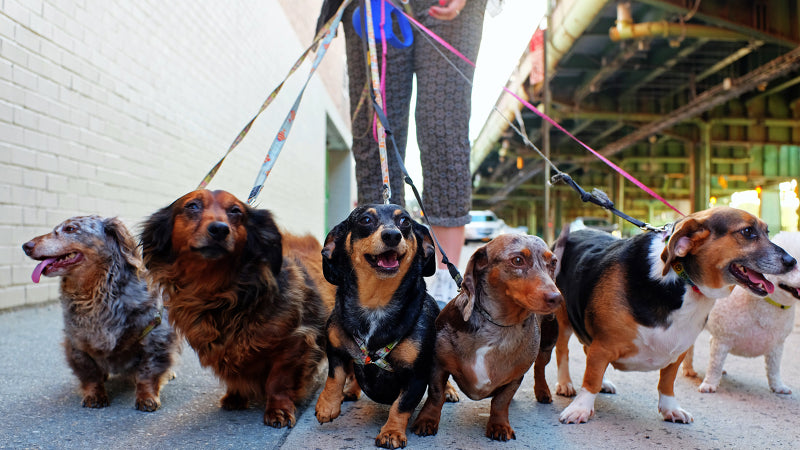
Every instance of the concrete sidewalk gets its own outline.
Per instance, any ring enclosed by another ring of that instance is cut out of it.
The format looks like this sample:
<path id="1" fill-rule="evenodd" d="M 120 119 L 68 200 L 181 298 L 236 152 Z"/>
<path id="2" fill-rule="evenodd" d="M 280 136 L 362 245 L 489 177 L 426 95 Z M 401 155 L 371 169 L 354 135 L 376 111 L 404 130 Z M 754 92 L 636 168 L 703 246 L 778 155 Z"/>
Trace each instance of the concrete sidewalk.
<path id="1" fill-rule="evenodd" d="M 374 438 L 387 416 L 389 408 L 365 398 L 343 406 L 343 414 L 332 423 L 318 425 L 313 412 L 316 394 L 298 412 L 298 423 L 293 429 L 275 429 L 262 425 L 263 404 L 238 412 L 221 411 L 217 404 L 224 391 L 209 371 L 200 368 L 193 350 L 185 348 L 176 367 L 177 377 L 162 389 L 162 408 L 150 414 L 134 410 L 133 384 L 113 377 L 107 385 L 112 405 L 103 409 L 81 408 L 77 380 L 67 367 L 60 343 L 62 339 L 61 313 L 58 304 L 0 314 L 0 448 L 143 448 L 166 449 L 189 448 L 269 448 L 302 449 L 373 448 Z M 689 425 L 664 423 L 656 409 L 658 373 L 629 373 L 610 370 L 609 376 L 617 385 L 619 394 L 598 396 L 596 417 L 587 424 L 562 426 L 556 418 L 570 400 L 559 396 L 550 406 L 535 403 L 530 373 L 511 406 L 510 420 L 518 439 L 506 443 L 494 442 L 484 437 L 490 402 L 464 399 L 459 404 L 446 404 L 438 436 L 421 438 L 409 432 L 408 448 L 491 448 L 502 449 L 545 448 L 549 449 L 588 448 L 795 448 L 800 434 L 800 356 L 800 331 L 797 327 L 787 341 L 782 370 L 784 380 L 796 393 L 784 397 L 769 392 L 762 360 L 729 356 L 718 394 L 700 394 L 695 390 L 700 381 L 679 377 L 675 392 L 682 406 L 694 414 L 695 422 Z M 574 380 L 579 384 L 584 362 L 582 350 L 572 339 L 571 368 Z M 696 368 L 703 375 L 708 353 L 708 333 L 703 333 L 697 343 Z M 555 381 L 555 362 L 547 368 L 551 388 Z"/>

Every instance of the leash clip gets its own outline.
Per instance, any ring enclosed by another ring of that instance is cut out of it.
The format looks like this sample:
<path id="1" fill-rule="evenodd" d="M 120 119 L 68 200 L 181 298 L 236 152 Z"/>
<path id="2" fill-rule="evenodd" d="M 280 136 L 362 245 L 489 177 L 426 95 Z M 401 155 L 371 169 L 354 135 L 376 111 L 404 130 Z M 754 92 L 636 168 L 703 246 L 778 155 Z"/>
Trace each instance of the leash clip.
<path id="1" fill-rule="evenodd" d="M 384 204 L 386 205 L 390 204 L 391 190 L 389 185 L 384 183 L 383 188 L 383 196 Z"/>

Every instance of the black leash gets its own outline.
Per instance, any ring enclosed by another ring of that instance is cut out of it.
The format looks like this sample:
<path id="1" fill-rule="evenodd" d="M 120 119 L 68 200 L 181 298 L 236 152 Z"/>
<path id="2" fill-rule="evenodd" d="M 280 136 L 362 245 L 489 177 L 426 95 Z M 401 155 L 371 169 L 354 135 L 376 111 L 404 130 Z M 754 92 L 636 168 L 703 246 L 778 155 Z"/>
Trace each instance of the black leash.
<path id="1" fill-rule="evenodd" d="M 587 192 L 565 172 L 558 171 L 551 179 L 551 183 L 564 182 L 579 194 L 582 201 L 592 203 L 605 209 L 643 230 L 650 231 L 663 231 L 667 228 L 657 228 L 647 223 L 634 218 L 622 212 L 615 208 L 614 204 L 610 199 L 606 193 L 598 189 L 593 189 L 592 193 Z"/>

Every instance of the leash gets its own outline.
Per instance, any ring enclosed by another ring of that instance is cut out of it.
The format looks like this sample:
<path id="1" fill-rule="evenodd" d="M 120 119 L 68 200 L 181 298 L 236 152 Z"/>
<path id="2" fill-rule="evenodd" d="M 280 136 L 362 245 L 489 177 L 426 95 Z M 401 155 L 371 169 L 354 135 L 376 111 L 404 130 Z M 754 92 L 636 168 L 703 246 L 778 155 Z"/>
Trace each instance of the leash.
<path id="1" fill-rule="evenodd" d="M 324 38 L 326 41 L 316 59 L 309 75 L 309 79 L 313 74 L 327 50 L 328 44 L 333 38 L 326 39 L 330 34 L 335 32 L 344 10 L 351 0 L 345 0 L 334 17 L 330 18 L 320 30 L 317 34 L 312 42 L 301 55 L 278 86 L 273 90 L 262 104 L 260 108 L 253 118 L 247 123 L 237 136 L 221 159 L 216 163 L 199 184 L 196 189 L 203 189 L 210 183 L 230 153 L 235 149 L 248 133 L 254 122 L 259 116 L 272 102 L 275 99 L 285 83 L 297 70 L 302 64 L 306 58 L 318 45 Z"/>
<path id="2" fill-rule="evenodd" d="M 565 182 L 579 194 L 583 202 L 590 202 L 603 208 L 644 230 L 653 231 L 663 231 L 665 228 L 658 228 L 623 213 L 614 207 L 613 203 L 605 193 L 595 188 L 590 195 L 583 189 L 567 174 L 563 172 L 550 160 L 528 139 L 526 135 L 498 110 L 495 105 L 493 110 L 501 116 L 522 139 L 525 145 L 535 150 L 540 157 L 555 170 L 556 174 L 550 180 L 551 184 L 561 181 Z M 563 132 L 638 187 L 663 203 L 682 216 L 684 214 L 648 187 L 624 170 L 575 137 L 551 118 L 517 95 L 506 87 L 502 88 L 529 109 L 558 129 Z M 468 84 L 473 85 L 470 79 L 430 40 L 432 39 L 470 65 L 476 67 L 475 63 L 458 51 L 450 44 L 407 14 L 405 15 L 417 29 L 424 33 L 420 35 L 425 38 L 433 47 L 458 73 Z"/>
<path id="3" fill-rule="evenodd" d="M 380 84 L 374 52 L 374 34 L 372 30 L 371 20 L 362 17 L 362 23 L 367 23 L 367 41 L 371 40 L 372 48 L 368 47 L 369 43 L 362 40 L 362 44 L 370 61 L 370 66 L 374 68 L 371 72 L 373 89 L 370 91 L 373 109 L 379 126 L 379 136 L 381 131 L 391 140 L 396 160 L 404 176 L 404 182 L 409 185 L 420 207 L 423 220 L 431 229 L 430 233 L 435 244 L 442 256 L 442 263 L 446 265 L 450 275 L 460 290 L 463 279 L 457 268 L 448 258 L 432 229 L 419 192 L 408 172 L 400 153 L 387 118 L 381 105 L 379 96 L 380 90 L 375 88 Z M 385 139 L 382 149 L 379 141 L 379 146 L 384 186 L 384 202 L 388 204 L 391 192 L 389 185 L 389 177 L 388 164 L 386 157 Z M 369 10 L 368 1 L 360 0 L 363 11 Z M 407 18 L 408 13 L 403 12 Z"/>
<path id="4" fill-rule="evenodd" d="M 381 109 L 383 102 L 383 97 L 381 91 L 381 79 L 378 71 L 375 39 L 372 10 L 372 1 L 359 0 L 360 4 L 361 24 L 367 29 L 362 29 L 362 34 L 366 34 L 368 38 L 366 40 L 362 39 L 362 44 L 367 60 L 372 87 L 371 94 L 374 105 Z M 383 185 L 383 195 L 384 203 L 388 204 L 391 196 L 391 192 L 386 145 L 386 137 L 385 122 L 377 121 L 376 131 L 378 140 L 379 154 Z M 386 47 L 385 34 L 382 43 L 382 47 L 385 52 Z"/>
<path id="5" fill-rule="evenodd" d="M 536 108 L 531 104 L 504 86 L 502 89 L 516 99 L 526 107 L 547 122 L 561 131 L 580 145 L 586 149 L 607 165 L 653 197 L 657 199 L 683 217 L 685 215 L 679 210 L 662 197 L 627 172 L 587 145 L 570 133 L 554 120 Z"/>
<path id="6" fill-rule="evenodd" d="M 248 195 L 247 204 L 253 205 L 274 165 L 291 130 L 300 102 L 307 87 L 313 75 L 324 57 L 331 42 L 335 36 L 338 26 L 342 18 L 345 8 L 350 2 L 350 0 L 344 0 L 329 25 L 322 41 L 322 47 L 317 54 L 310 70 L 309 74 L 292 107 L 286 117 L 270 148 L 258 173 L 253 187 Z"/>

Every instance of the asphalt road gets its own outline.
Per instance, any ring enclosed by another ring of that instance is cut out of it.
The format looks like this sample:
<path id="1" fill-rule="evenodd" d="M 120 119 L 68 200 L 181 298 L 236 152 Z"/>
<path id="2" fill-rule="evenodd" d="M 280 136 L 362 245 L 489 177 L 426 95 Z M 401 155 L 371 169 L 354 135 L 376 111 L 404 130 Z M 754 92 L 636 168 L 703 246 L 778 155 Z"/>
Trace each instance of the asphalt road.
<path id="1" fill-rule="evenodd" d="M 161 410 L 147 414 L 134 409 L 134 390 L 131 382 L 113 377 L 107 385 L 112 405 L 104 409 L 81 408 L 77 381 L 66 364 L 61 346 L 62 330 L 60 305 L 53 305 L 0 313 L 0 448 L 140 448 L 163 449 L 196 448 L 370 449 L 389 409 L 366 398 L 344 405 L 342 415 L 330 424 L 318 425 L 313 413 L 316 394 L 298 410 L 298 424 L 292 429 L 275 429 L 262 425 L 263 404 L 236 413 L 219 409 L 218 402 L 224 391 L 211 373 L 199 367 L 194 351 L 185 348 L 175 369 L 178 377 L 163 388 Z M 783 379 L 795 392 L 790 395 L 774 395 L 768 388 L 762 358 L 752 359 L 729 356 L 725 367 L 727 371 L 717 394 L 701 394 L 696 391 L 701 379 L 677 378 L 676 395 L 682 406 L 694 415 L 694 423 L 686 425 L 663 422 L 657 410 L 657 372 L 631 373 L 610 370 L 609 375 L 619 389 L 617 395 L 599 395 L 596 402 L 596 416 L 588 424 L 566 425 L 558 423 L 558 415 L 571 399 L 557 396 L 551 405 L 538 404 L 534 399 L 531 372 L 512 403 L 509 417 L 518 439 L 505 443 L 491 441 L 484 436 L 490 400 L 474 401 L 465 398 L 458 404 L 445 404 L 438 436 L 421 437 L 408 433 L 408 448 L 494 449 L 649 448 L 796 448 L 800 432 L 800 327 L 796 326 L 786 343 L 783 359 Z M 583 370 L 583 352 L 573 338 L 570 365 L 574 381 L 579 384 Z M 708 354 L 708 334 L 704 332 L 698 340 L 694 366 L 703 376 Z M 555 382 L 555 362 L 550 363 L 547 374 L 551 387 Z"/>

